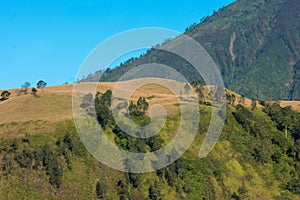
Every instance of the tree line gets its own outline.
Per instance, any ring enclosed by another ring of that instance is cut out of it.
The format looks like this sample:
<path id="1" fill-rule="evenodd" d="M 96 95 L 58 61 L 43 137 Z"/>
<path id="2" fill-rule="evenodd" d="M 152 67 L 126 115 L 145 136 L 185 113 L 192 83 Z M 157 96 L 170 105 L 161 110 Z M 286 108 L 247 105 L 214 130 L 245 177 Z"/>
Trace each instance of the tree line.
<path id="1" fill-rule="evenodd" d="M 35 97 L 38 91 L 37 89 L 41 89 L 43 92 L 43 90 L 47 85 L 47 83 L 45 81 L 41 80 L 37 82 L 36 87 L 37 88 L 33 87 L 31 90 L 31 95 L 32 93 Z M 23 82 L 25 83 L 21 85 L 21 88 L 18 93 L 18 96 L 22 94 L 28 94 L 28 89 L 30 88 L 31 84 L 30 82 Z M 1 97 L 0 101 L 4 101 L 8 99 L 9 99 L 9 98 L 11 94 L 11 92 L 7 90 L 5 90 L 1 92 Z"/>

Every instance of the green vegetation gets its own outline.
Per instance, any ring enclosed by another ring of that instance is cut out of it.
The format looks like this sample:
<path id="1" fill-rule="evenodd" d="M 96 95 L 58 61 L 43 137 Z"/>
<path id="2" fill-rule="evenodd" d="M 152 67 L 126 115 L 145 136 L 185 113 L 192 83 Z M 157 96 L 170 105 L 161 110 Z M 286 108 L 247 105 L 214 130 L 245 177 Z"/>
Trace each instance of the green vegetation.
<path id="1" fill-rule="evenodd" d="M 232 4 L 219 10 L 212 15 L 201 20 L 199 24 L 195 23 L 187 28 L 185 34 L 190 36 L 202 45 L 208 52 L 219 68 L 226 87 L 234 91 L 253 99 L 267 99 L 271 96 L 275 99 L 300 99 L 300 64 L 298 52 L 300 52 L 300 36 L 299 32 L 300 28 L 299 17 L 300 3 L 296 0 L 239 0 Z M 111 69 L 97 72 L 82 81 L 98 81 L 100 73 L 102 76 L 100 81 L 116 81 L 127 71 L 142 64 L 149 63 L 159 63 L 172 67 L 185 76 L 189 82 L 197 81 L 201 80 L 200 76 L 188 62 L 177 56 L 168 52 L 152 48 L 144 55 L 138 58 L 132 58 L 115 69 Z"/>
<path id="2" fill-rule="evenodd" d="M 86 150 L 79 139 L 72 121 L 61 122 L 51 134 L 28 134 L 20 132 L 24 136 L 9 138 L 4 137 L 0 141 L 0 162 L 1 166 L 0 195 L 6 199 L 25 197 L 32 199 L 40 198 L 47 199 L 67 199 L 75 196 L 79 199 L 198 199 L 289 199 L 296 199 L 299 195 L 299 173 L 300 159 L 299 120 L 300 114 L 293 111 L 289 108 L 281 108 L 278 104 L 265 103 L 265 107 L 252 110 L 240 105 L 233 106 L 228 100 L 227 118 L 224 130 L 219 141 L 208 157 L 201 159 L 197 157 L 199 149 L 205 135 L 210 119 L 210 106 L 199 104 L 202 118 L 196 140 L 185 154 L 179 159 L 167 167 L 154 172 L 142 174 L 125 173 L 112 170 L 93 158 Z M 172 139 L 172 131 L 176 130 L 176 124 L 180 119 L 173 115 L 172 120 L 167 120 L 165 127 L 161 133 L 149 138 L 142 139 L 133 137 L 126 134 L 111 120 L 103 124 L 107 133 L 114 134 L 113 142 L 126 151 L 139 152 L 155 151 Z M 98 93 L 94 100 L 89 94 L 83 101 L 85 106 L 95 102 L 101 103 L 97 108 L 105 108 L 103 112 L 96 112 L 103 118 L 111 115 L 109 97 L 111 93 L 108 91 L 102 94 Z M 133 105 L 147 105 L 146 99 L 140 98 L 140 102 Z M 140 106 L 145 118 L 148 110 Z M 22 123 L 16 123 L 17 126 L 22 127 Z M 82 109 L 88 109 L 82 105 Z"/>
<path id="3" fill-rule="evenodd" d="M 128 109 L 130 115 L 136 124 L 141 125 L 139 126 L 144 126 L 150 123 L 150 118 L 146 115 L 145 115 L 149 105 L 145 98 L 146 97 L 140 97 L 137 101 L 137 102 L 135 105 L 132 100 L 130 103 Z"/>
<path id="4" fill-rule="evenodd" d="M 201 119 L 195 140 L 186 153 L 167 167 L 150 173 L 138 174 L 115 171 L 96 160 L 85 148 L 82 144 L 72 120 L 53 123 L 41 120 L 33 121 L 11 121 L 0 124 L 1 133 L 0 142 L 0 199 L 118 199 L 122 200 L 135 199 L 187 199 L 191 200 L 210 199 L 300 199 L 300 114 L 287 107 L 280 107 L 279 102 L 271 103 L 259 99 L 287 98 L 299 100 L 299 91 L 300 63 L 297 59 L 299 50 L 299 26 L 298 19 L 300 3 L 295 0 L 266 0 L 256 1 L 240 0 L 208 17 L 202 19 L 200 24 L 193 24 L 186 29 L 186 33 L 194 38 L 204 46 L 217 63 L 228 87 L 242 93 L 242 97 L 226 91 L 227 105 L 225 125 L 218 142 L 208 156 L 200 159 L 198 154 L 210 122 L 212 104 L 206 101 L 203 83 L 199 76 L 184 59 L 170 53 L 155 49 L 150 49 L 146 55 L 131 59 L 115 69 L 108 69 L 104 72 L 101 80 L 111 81 L 116 80 L 129 69 L 144 63 L 159 63 L 172 66 L 186 77 L 198 94 Z M 98 92 L 95 97 L 91 93 L 85 96 L 80 107 L 92 117 L 96 117 L 111 141 L 124 151 L 137 152 L 154 152 L 170 142 L 174 137 L 181 119 L 179 115 L 169 116 L 162 130 L 154 136 L 147 138 L 136 138 L 123 132 L 113 119 L 111 108 L 112 91 L 108 90 L 103 93 Z M 151 100 L 155 99 L 154 95 L 148 98 L 140 97 L 137 101 L 124 104 L 136 124 L 144 126 L 150 123 L 148 111 Z M 54 98 L 60 100 L 60 105 L 64 105 L 66 99 L 50 94 L 42 96 L 48 101 Z M 84 81 L 96 81 L 100 71 L 92 75 Z M 25 82 L 21 93 L 26 93 L 31 84 Z M 135 166 L 126 159 L 123 164 L 129 169 Z M 37 83 L 37 88 L 44 88 L 47 84 L 42 80 Z M 249 96 L 253 99 L 247 108 L 245 95 Z M 9 97 L 10 92 L 4 91 L 1 95 L 4 100 Z M 190 89 L 187 84 L 183 89 L 187 96 Z M 136 135 L 142 136 L 143 132 L 135 131 Z M 90 108 L 95 105 L 95 114 Z M 215 100 L 221 100 L 219 94 Z M 217 88 L 217 95 L 222 89 Z M 38 98 L 31 98 L 37 103 Z M 225 113 L 218 113 L 222 118 Z"/>

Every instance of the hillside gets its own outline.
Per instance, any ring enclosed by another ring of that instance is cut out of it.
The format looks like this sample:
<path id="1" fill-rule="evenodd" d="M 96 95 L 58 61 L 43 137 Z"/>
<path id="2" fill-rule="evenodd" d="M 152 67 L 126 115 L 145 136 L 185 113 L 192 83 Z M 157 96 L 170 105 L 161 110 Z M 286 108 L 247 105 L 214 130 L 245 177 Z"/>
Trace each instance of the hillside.
<path id="1" fill-rule="evenodd" d="M 300 100 L 300 36 L 300 0 L 239 0 L 234 3 L 217 11 L 211 16 L 205 18 L 198 24 L 194 24 L 187 28 L 185 33 L 200 43 L 208 52 L 212 57 L 220 69 L 226 87 L 250 98 L 288 100 Z M 157 49 L 152 49 L 145 55 L 135 59 L 131 59 L 123 65 L 112 70 L 106 71 L 102 76 L 101 81 L 115 81 L 128 70 L 136 66 L 146 63 L 159 63 L 167 65 L 177 70 L 186 76 L 189 81 L 199 80 L 198 76 L 192 69 L 189 63 L 175 56 Z M 89 76 L 85 81 L 99 81 L 98 76 L 100 72 L 95 73 L 97 74 Z"/>
<path id="2" fill-rule="evenodd" d="M 13 122 L 21 122 L 41 120 L 52 122 L 57 122 L 68 119 L 72 119 L 72 98 L 73 84 L 47 87 L 43 91 L 39 90 L 36 97 L 29 93 L 26 95 L 22 95 L 18 96 L 18 91 L 21 89 L 8 89 L 12 94 L 8 100 L 1 102 L 0 100 L 0 124 L 3 124 Z M 137 92 L 132 98 L 135 99 L 140 96 L 156 96 L 148 101 L 152 102 L 161 103 L 164 105 L 175 103 L 175 100 L 169 99 L 170 95 L 168 91 L 153 84 L 139 90 Z M 300 112 L 300 101 L 280 101 L 280 103 L 283 107 L 290 106 L 296 111 Z M 99 84 L 99 90 L 104 91 L 109 89 L 113 89 L 116 84 L 115 82 L 103 82 Z M 251 104 L 251 100 L 245 97 L 245 105 L 249 108 Z M 228 90 L 230 94 L 240 95 L 234 92 Z M 126 85 L 131 85 L 130 81 L 123 83 Z M 82 84 L 90 84 L 86 82 Z"/>
<path id="3" fill-rule="evenodd" d="M 97 199 L 97 190 L 99 199 L 156 199 L 155 196 L 165 199 L 292 199 L 300 199 L 299 168 L 299 139 L 300 131 L 299 127 L 300 115 L 288 108 L 282 109 L 276 104 L 257 105 L 255 109 L 251 111 L 251 101 L 246 99 L 241 107 L 237 103 L 240 96 L 235 93 L 236 101 L 227 105 L 227 119 L 220 139 L 211 153 L 205 158 L 199 159 L 198 153 L 208 126 L 211 108 L 209 104 L 199 104 L 201 119 L 196 139 L 184 156 L 168 167 L 158 171 L 144 174 L 128 174 L 111 169 L 102 164 L 90 155 L 80 141 L 72 119 L 71 99 L 72 85 L 64 85 L 45 88 L 43 93 L 40 89 L 35 97 L 30 94 L 17 96 L 17 90 L 10 90 L 13 94 L 10 99 L 0 103 L 0 166 L 0 199 Z M 140 96 L 146 97 L 150 105 L 159 103 L 172 111 L 177 108 L 176 100 L 168 89 L 151 84 L 143 87 L 136 91 L 133 97 L 134 102 Z M 151 148 L 150 144 L 139 141 L 132 143 L 132 138 L 119 135 L 113 124 L 106 129 L 107 133 L 120 148 L 134 149 L 137 144 L 144 144 L 146 149 Z M 180 122 L 180 117 L 177 112 L 170 112 L 172 121 L 167 121 L 166 128 L 159 134 L 164 144 L 173 138 L 172 134 L 176 129 L 176 124 Z M 115 83 L 101 83 L 99 88 L 103 93 L 108 89 L 112 89 Z M 295 108 L 299 108 L 300 102 L 290 102 Z M 122 83 L 130 85 L 132 81 Z M 281 104 L 287 105 L 288 101 Z M 10 108 L 14 111 L 12 115 Z M 232 95 L 232 91 L 227 92 Z"/>

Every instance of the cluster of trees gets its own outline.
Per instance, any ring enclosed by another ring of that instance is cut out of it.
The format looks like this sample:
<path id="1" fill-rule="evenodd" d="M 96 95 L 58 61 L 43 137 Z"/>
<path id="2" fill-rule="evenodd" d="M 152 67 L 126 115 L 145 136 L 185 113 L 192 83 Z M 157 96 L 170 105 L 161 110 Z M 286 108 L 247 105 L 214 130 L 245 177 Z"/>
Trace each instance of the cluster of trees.
<path id="1" fill-rule="evenodd" d="M 104 93 L 97 93 L 95 98 L 93 101 L 90 94 L 85 96 L 81 105 L 82 108 L 86 108 L 95 103 L 96 116 L 100 125 L 105 129 L 110 128 L 115 135 L 115 141 L 118 146 L 122 149 L 128 151 L 138 153 L 146 153 L 146 149 L 150 149 L 150 151 L 154 151 L 160 149 L 164 142 L 160 135 L 156 135 L 145 139 L 133 137 L 122 131 L 116 124 L 113 119 L 111 111 L 111 104 L 112 92 L 109 90 Z M 149 116 L 146 115 L 149 105 L 144 97 L 140 97 L 135 104 L 132 100 L 128 106 L 128 110 L 131 117 L 139 124 L 143 126 L 149 122 Z M 141 174 L 129 173 L 125 173 L 126 180 L 129 185 L 122 182 L 118 183 L 120 199 L 129 199 L 128 188 L 130 184 L 134 188 L 140 187 L 141 181 Z M 97 182 L 96 189 L 96 194 L 99 199 L 104 199 L 105 193 L 105 185 L 101 182 Z M 154 185 L 149 188 L 149 199 L 161 199 L 159 189 Z M 124 165 L 127 167 L 134 167 L 134 165 L 128 161 L 124 161 Z M 142 134 L 141 132 L 136 134 Z"/>
<path id="2" fill-rule="evenodd" d="M 292 137 L 293 139 L 293 143 L 289 145 L 284 144 L 282 141 L 275 141 L 282 146 L 285 154 L 289 157 L 293 159 L 293 163 L 295 170 L 295 178 L 287 183 L 286 188 L 288 190 L 295 193 L 300 194 L 300 114 L 292 110 L 290 106 L 282 108 L 277 101 L 276 103 L 267 103 L 263 111 L 277 124 L 277 129 L 285 133 L 284 134 L 285 138 Z"/>
<path id="3" fill-rule="evenodd" d="M 277 168 L 281 168 L 281 170 L 285 171 L 289 174 L 293 174 L 294 179 L 286 183 L 286 189 L 296 193 L 300 194 L 300 142 L 300 114 L 292 110 L 291 107 L 281 107 L 278 102 L 274 103 L 270 103 L 262 102 L 266 106 L 262 109 L 276 125 L 275 130 L 272 127 L 272 123 L 268 123 L 267 120 L 260 117 L 255 116 L 251 110 L 239 104 L 233 113 L 236 120 L 244 129 L 249 135 L 249 140 L 251 140 L 247 147 L 250 151 L 251 156 L 258 162 L 264 165 L 273 162 L 277 164 Z M 290 163 L 286 161 L 290 159 Z M 245 135 L 243 139 L 244 141 L 246 136 Z"/>
<path id="4" fill-rule="evenodd" d="M 104 93 L 97 92 L 94 102 L 95 102 L 95 108 L 97 119 L 100 125 L 105 129 L 107 126 L 112 125 L 113 125 L 114 122 L 111 111 L 111 105 L 112 91 L 110 90 L 108 90 Z M 88 98 L 87 96 L 86 98 Z"/>
<path id="5" fill-rule="evenodd" d="M 73 138 L 70 133 L 66 133 L 63 139 L 58 139 L 56 143 L 57 148 L 53 148 L 48 144 L 41 146 L 36 146 L 32 143 L 29 135 L 22 139 L 14 139 L 11 144 L 5 145 L 1 147 L 0 151 L 2 155 L 2 161 L 1 170 L 3 174 L 7 176 L 11 174 L 12 170 L 17 167 L 33 170 L 45 170 L 47 175 L 49 176 L 49 183 L 59 189 L 61 185 L 61 179 L 63 175 L 63 167 L 65 164 L 70 171 L 72 168 L 69 153 L 74 151 L 75 145 Z M 61 158 L 65 158 L 65 163 L 63 163 Z"/>
<path id="6" fill-rule="evenodd" d="M 139 97 L 139 99 L 138 99 L 136 104 L 135 105 L 133 101 L 130 102 L 129 108 L 128 106 L 129 114 L 132 116 L 143 116 L 145 115 L 147 110 L 148 110 L 149 105 L 145 98 L 146 97 Z"/>
<path id="7" fill-rule="evenodd" d="M 282 108 L 279 104 L 278 102 L 274 103 L 267 103 L 263 111 L 271 117 L 271 119 L 277 123 L 277 128 L 281 131 L 288 132 L 292 135 L 295 140 L 298 140 L 300 137 L 300 114 L 292 110 L 290 106 Z"/>
<path id="8" fill-rule="evenodd" d="M 96 100 L 92 100 L 91 94 L 86 95 L 83 99 L 81 106 L 82 108 L 86 108 L 95 103 L 96 116 L 99 123 L 104 129 L 109 128 L 112 130 L 115 135 L 115 142 L 121 149 L 133 152 L 146 152 L 147 146 L 152 151 L 158 150 L 164 142 L 160 136 L 161 135 L 156 135 L 152 137 L 143 139 L 139 138 L 133 137 L 127 134 L 120 129 L 115 122 L 112 115 L 111 106 L 112 90 L 108 90 L 104 93 L 97 92 L 95 99 Z M 128 110 L 131 118 L 138 124 L 144 126 L 150 122 L 150 116 L 146 115 L 149 105 L 144 97 L 140 97 L 137 101 L 136 104 L 131 101 L 128 107 Z M 144 134 L 137 131 L 137 135 Z M 85 110 L 88 111 L 88 109 Z"/>
<path id="9" fill-rule="evenodd" d="M 300 118 L 299 113 L 293 112 L 290 107 L 282 108 L 277 104 L 269 104 L 265 102 L 260 103 L 265 105 L 264 111 L 270 118 L 265 115 L 258 116 L 253 112 L 256 107 L 256 101 L 252 101 L 252 108 L 249 109 L 244 106 L 245 100 L 244 96 L 238 97 L 233 94 L 226 94 L 228 104 L 233 105 L 229 107 L 233 122 L 239 126 L 242 133 L 238 133 L 232 132 L 227 138 L 235 147 L 239 151 L 243 153 L 243 158 L 251 163 L 255 163 L 254 165 L 261 166 L 272 163 L 278 167 L 278 172 L 274 172 L 275 175 L 281 177 L 286 173 L 285 181 L 286 189 L 296 193 L 300 192 L 300 181 L 299 177 L 300 161 L 300 130 L 299 126 Z M 91 94 L 87 96 L 83 102 L 83 107 L 91 105 L 90 101 L 95 103 L 98 122 L 104 127 L 110 128 L 115 135 L 115 142 L 121 149 L 132 152 L 141 152 L 154 151 L 162 147 L 164 141 L 159 135 L 144 139 L 132 137 L 122 131 L 115 123 L 111 115 L 111 91 L 107 91 L 102 94 L 98 93 L 93 101 Z M 194 190 L 193 186 L 188 184 L 186 178 L 191 178 L 193 175 L 198 173 L 191 168 L 187 161 L 183 159 L 180 159 L 169 166 L 156 172 L 158 179 L 155 184 L 151 184 L 148 189 L 149 199 L 162 199 L 159 187 L 160 183 L 165 183 L 174 188 L 179 192 L 182 191 L 187 194 L 192 194 Z M 143 179 L 143 175 L 129 173 L 125 173 L 126 182 L 118 183 L 120 199 L 125 199 L 130 197 L 128 191 L 130 187 L 139 189 Z M 140 97 L 136 103 L 130 102 L 128 109 L 131 116 L 145 118 L 149 106 L 145 98 Z M 230 193 L 228 197 L 234 199 L 243 199 L 248 198 L 248 191 L 243 183 L 236 192 Z M 96 191 L 98 198 L 103 199 L 105 185 L 99 182 L 96 187 Z M 216 178 L 218 182 L 222 182 L 222 171 L 215 170 L 213 174 Z M 286 177 L 293 173 L 295 174 L 293 180 Z M 209 190 L 208 196 L 213 197 L 213 190 Z M 124 163 L 130 167 L 134 167 L 132 163 Z M 204 93 L 200 87 L 195 87 L 200 89 L 200 95 Z M 293 138 L 293 142 L 290 141 L 289 137 Z M 273 120 L 277 126 L 274 128 Z M 215 161 L 208 161 L 213 163 Z"/>
<path id="10" fill-rule="evenodd" d="M 210 97 L 205 98 L 205 83 L 204 83 L 201 81 L 193 81 L 191 84 L 195 90 L 195 91 L 197 94 L 199 101 L 200 104 L 209 105 L 211 104 L 205 100 L 210 100 L 221 102 L 225 99 L 221 99 L 223 98 L 223 94 L 225 91 L 225 96 L 227 103 L 228 104 L 234 106 L 238 105 L 239 104 L 244 105 L 245 103 L 245 97 L 244 95 L 238 96 L 233 93 L 232 93 L 225 89 L 221 87 L 211 88 L 209 95 Z M 184 88 L 185 88 L 186 94 L 189 90 L 188 85 L 186 84 Z"/>
<path id="11" fill-rule="evenodd" d="M 37 82 L 36 87 L 34 87 L 31 89 L 31 93 L 35 96 L 37 95 L 35 94 L 39 91 L 36 89 L 42 89 L 43 92 L 43 90 L 47 85 L 47 83 L 45 81 L 41 80 Z M 21 89 L 18 94 L 19 95 L 24 94 L 28 94 L 28 91 L 31 86 L 31 83 L 26 81 L 27 82 L 25 82 L 21 85 Z"/>
<path id="12" fill-rule="evenodd" d="M 132 100 L 130 103 L 128 107 L 128 109 L 130 116 L 136 124 L 141 125 L 139 126 L 144 126 L 148 124 L 151 120 L 150 118 L 146 113 L 149 107 L 149 105 L 145 98 L 146 97 L 139 97 L 139 98 L 136 103 L 136 105 Z"/>
<path id="13" fill-rule="evenodd" d="M 35 88 L 34 86 L 31 90 L 31 92 L 35 97 L 38 90 L 36 88 L 41 89 L 43 90 L 47 85 L 47 83 L 45 81 L 42 80 L 38 81 L 36 85 L 38 86 Z M 21 85 L 21 89 L 18 93 L 18 95 L 24 94 L 28 94 L 28 89 L 30 88 L 31 84 L 32 83 L 26 82 L 25 83 Z M 11 94 L 12 93 L 7 90 L 6 90 L 1 93 L 1 97 L 0 101 L 4 101 L 8 99 L 9 99 L 9 98 Z"/>

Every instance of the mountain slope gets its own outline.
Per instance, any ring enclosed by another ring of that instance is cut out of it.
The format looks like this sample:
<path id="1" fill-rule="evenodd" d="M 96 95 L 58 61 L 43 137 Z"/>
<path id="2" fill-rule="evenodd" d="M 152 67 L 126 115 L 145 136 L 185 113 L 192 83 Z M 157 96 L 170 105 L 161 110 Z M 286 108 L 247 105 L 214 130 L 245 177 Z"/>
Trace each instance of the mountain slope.
<path id="1" fill-rule="evenodd" d="M 73 85 L 50 87 L 38 92 L 39 97 L 35 97 L 31 94 L 18 96 L 14 95 L 8 101 L 0 103 L 0 113 L 9 113 L 6 106 L 12 104 L 21 108 L 30 108 L 31 112 L 26 119 L 22 117 L 25 113 L 23 109 L 16 109 L 14 113 L 15 117 L 0 121 L 0 198 L 7 199 L 97 199 L 96 187 L 100 188 L 105 199 L 156 199 L 152 196 L 158 196 L 163 199 L 295 199 L 300 199 L 299 169 L 300 163 L 299 139 L 300 131 L 295 122 L 299 121 L 300 115 L 295 113 L 288 108 L 283 109 L 270 103 L 250 111 L 249 99 L 246 107 L 237 105 L 240 96 L 235 94 L 236 102 L 227 106 L 227 119 L 221 137 L 213 150 L 207 157 L 202 159 L 198 158 L 198 153 L 209 124 L 210 116 L 210 105 L 199 104 L 201 119 L 197 135 L 193 143 L 185 154 L 176 163 L 156 172 L 134 175 L 113 170 L 102 164 L 90 155 L 81 142 L 71 117 L 63 117 L 65 112 L 71 112 L 70 98 Z M 148 85 L 138 90 L 135 94 L 135 99 L 140 96 L 150 97 L 146 100 L 151 104 L 161 103 L 168 109 L 177 109 L 176 101 L 172 100 L 170 92 L 163 88 L 153 85 Z M 171 112 L 172 121 L 166 123 L 167 129 L 158 134 L 171 137 L 181 119 L 177 112 Z M 118 135 L 114 134 L 115 129 L 111 126 L 107 128 L 107 134 L 114 137 L 113 142 L 118 141 Z M 101 92 L 114 87 L 115 83 L 102 83 Z M 129 138 L 122 136 L 122 143 L 130 142 Z M 39 113 L 43 113 L 47 118 L 40 118 Z M 291 102 L 299 107 L 300 102 Z M 53 105 L 56 110 L 52 112 Z M 52 162 L 47 162 L 48 157 Z M 130 81 L 124 84 L 131 84 Z M 233 92 L 228 91 L 232 96 Z M 60 110 L 61 114 L 57 115 Z"/>
<path id="2" fill-rule="evenodd" d="M 200 23 L 187 28 L 185 33 L 193 38 L 201 44 L 210 54 L 220 69 L 226 87 L 251 98 L 268 99 L 272 98 L 277 99 L 287 99 L 291 100 L 300 99 L 299 65 L 300 55 L 300 0 L 238 0 L 238 1 L 217 11 L 211 16 L 206 18 Z M 173 67 L 186 76 L 190 81 L 198 79 L 197 75 L 189 64 L 173 55 L 157 50 L 152 49 L 147 54 L 136 59 L 132 59 L 121 66 L 113 70 L 106 71 L 102 77 L 101 81 L 116 81 L 125 72 L 133 67 L 146 63 L 157 62 Z M 85 81 L 98 80 L 97 77 L 91 76 Z"/>

